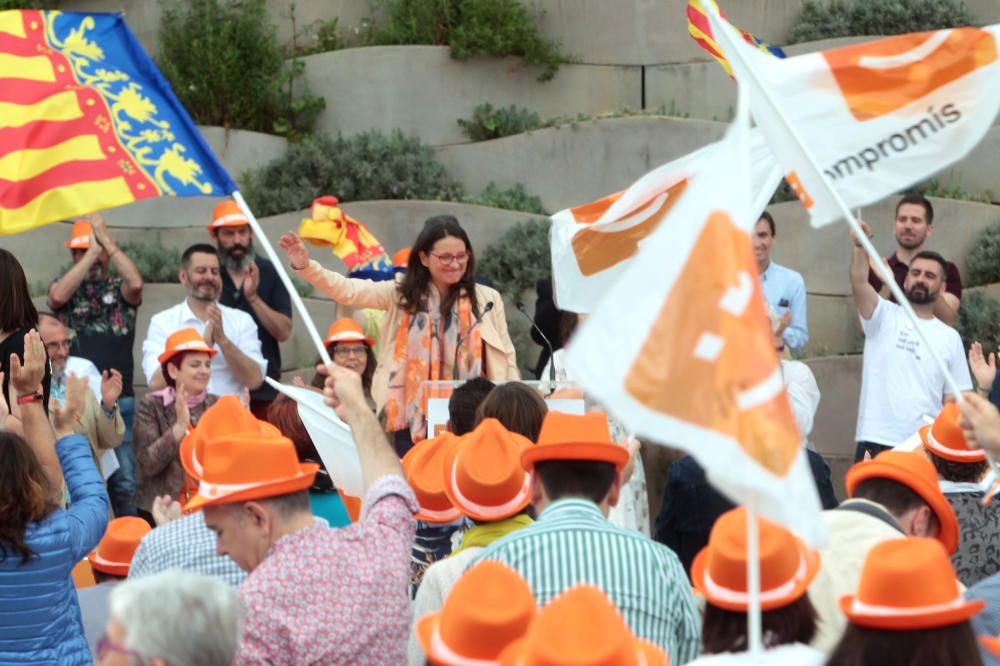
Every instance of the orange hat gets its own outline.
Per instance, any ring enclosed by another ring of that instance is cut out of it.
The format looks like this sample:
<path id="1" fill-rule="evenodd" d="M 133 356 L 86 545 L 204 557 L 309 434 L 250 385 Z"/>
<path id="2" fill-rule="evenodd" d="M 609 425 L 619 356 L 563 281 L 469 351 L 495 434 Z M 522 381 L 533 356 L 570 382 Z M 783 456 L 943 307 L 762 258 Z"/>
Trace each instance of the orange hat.
<path id="1" fill-rule="evenodd" d="M 216 505 L 285 495 L 307 489 L 313 484 L 319 465 L 312 463 L 300 463 L 293 442 L 274 428 L 260 424 L 257 430 L 223 432 L 210 438 L 207 431 L 191 443 L 199 448 L 197 460 L 200 466 L 198 493 L 185 505 L 185 511 L 193 511 L 208 505 Z"/>
<path id="2" fill-rule="evenodd" d="M 521 464 L 521 453 L 533 445 L 529 439 L 509 431 L 495 418 L 486 418 L 472 432 L 457 440 L 446 453 L 444 459 L 444 489 L 450 502 L 464 514 L 476 521 L 498 521 L 517 514 L 530 503 L 530 477 Z"/>
<path id="3" fill-rule="evenodd" d="M 394 254 L 392 258 L 393 267 L 396 269 L 406 270 L 411 252 L 411 247 L 405 247 Z"/>
<path id="4" fill-rule="evenodd" d="M 979 613 L 986 605 L 980 600 L 965 602 L 948 555 L 938 540 L 922 538 L 906 538 L 881 542 L 871 549 L 866 557 L 856 595 L 846 595 L 840 598 L 840 607 L 851 623 L 868 628 L 895 630 L 922 630 L 961 623 Z"/>
<path id="5" fill-rule="evenodd" d="M 77 220 L 73 222 L 71 233 L 71 239 L 64 244 L 72 250 L 76 249 L 85 250 L 90 247 L 92 236 L 92 225 L 88 222 L 81 220 Z"/>
<path id="6" fill-rule="evenodd" d="M 747 571 L 747 510 L 743 507 L 728 511 L 718 518 L 711 531 L 708 544 L 693 560 L 691 575 L 694 588 L 712 604 L 725 610 L 746 612 L 749 602 Z M 818 571 L 820 562 L 818 552 L 809 548 L 791 532 L 765 519 L 758 518 L 761 589 L 761 610 L 770 610 L 787 606 L 805 594 L 808 587 Z"/>
<path id="7" fill-rule="evenodd" d="M 254 433 L 276 437 L 281 437 L 280 431 L 271 424 L 257 419 L 246 409 L 241 401 L 234 394 L 221 397 L 203 413 L 196 427 L 190 430 L 182 440 L 179 447 L 179 456 L 186 473 L 194 479 L 200 481 L 204 473 L 203 461 L 205 457 L 204 449 L 207 442 L 213 441 L 230 433 Z"/>
<path id="8" fill-rule="evenodd" d="M 626 448 L 617 444 L 612 440 L 606 416 L 600 412 L 592 412 L 582 415 L 574 415 L 550 410 L 544 418 L 537 444 L 523 452 L 521 460 L 523 465 L 528 471 L 532 470 L 536 462 L 550 460 L 568 460 L 606 462 L 614 464 L 619 471 L 624 467 L 628 460 L 629 454 Z"/>
<path id="9" fill-rule="evenodd" d="M 429 661 L 436 665 L 495 664 L 501 652 L 514 641 L 524 636 L 536 614 L 536 602 L 530 587 L 521 575 L 506 565 L 496 561 L 485 560 L 468 569 L 456 582 L 448 595 L 440 612 L 426 615 L 418 619 L 415 627 L 416 635 Z"/>
<path id="10" fill-rule="evenodd" d="M 94 570 L 117 576 L 127 576 L 132 559 L 143 537 L 153 529 L 146 521 L 138 517 L 126 516 L 113 519 L 109 522 L 105 532 L 96 549 L 90 552 L 87 557 Z"/>
<path id="11" fill-rule="evenodd" d="M 370 348 L 374 346 L 374 339 L 365 336 L 362 327 L 353 318 L 345 317 L 337 320 L 329 327 L 324 345 L 328 347 L 330 345 L 337 342 L 354 341 L 363 341 L 367 343 Z"/>
<path id="12" fill-rule="evenodd" d="M 960 412 L 956 403 L 947 403 L 942 409 L 933 423 L 920 427 L 919 434 L 926 449 L 946 460 L 965 463 L 983 462 L 986 458 L 984 450 L 973 450 L 969 448 L 959 424 Z"/>
<path id="13" fill-rule="evenodd" d="M 215 206 L 213 213 L 213 219 L 211 224 L 206 227 L 210 231 L 226 227 L 239 227 L 249 225 L 250 221 L 234 200 L 226 200 Z"/>
<path id="14" fill-rule="evenodd" d="M 873 478 L 884 478 L 896 481 L 905 485 L 918 494 L 930 507 L 937 517 L 940 527 L 938 538 L 950 554 L 957 550 L 959 535 L 958 522 L 954 511 L 939 487 L 937 476 L 934 466 L 924 455 L 907 451 L 888 450 L 880 454 L 875 458 L 857 463 L 848 470 L 845 480 L 848 495 L 852 497 L 855 489 L 861 482 Z"/>
<path id="15" fill-rule="evenodd" d="M 432 523 L 447 523 L 456 520 L 462 516 L 461 511 L 453 506 L 445 491 L 444 470 L 444 455 L 458 438 L 450 432 L 446 432 L 433 438 L 417 443 L 408 451 L 401 461 L 408 483 L 416 495 L 420 509 L 415 515 L 417 519 Z"/>
<path id="16" fill-rule="evenodd" d="M 210 357 L 215 356 L 217 352 L 209 346 L 195 328 L 184 328 L 176 331 L 169 336 L 166 341 L 165 350 L 158 356 L 158 360 L 161 366 L 178 354 L 192 351 L 208 353 Z"/>
<path id="17" fill-rule="evenodd" d="M 542 608 L 525 637 L 509 646 L 501 655 L 499 665 L 507 666 L 668 666 L 668 657 L 660 648 L 647 641 L 634 637 L 616 607 L 600 589 L 591 585 L 580 585 L 570 589 Z"/>
<path id="18" fill-rule="evenodd" d="M 992 654 L 995 658 L 1000 659 L 1000 637 L 988 636 L 979 636 L 978 638 L 981 645 Z"/>

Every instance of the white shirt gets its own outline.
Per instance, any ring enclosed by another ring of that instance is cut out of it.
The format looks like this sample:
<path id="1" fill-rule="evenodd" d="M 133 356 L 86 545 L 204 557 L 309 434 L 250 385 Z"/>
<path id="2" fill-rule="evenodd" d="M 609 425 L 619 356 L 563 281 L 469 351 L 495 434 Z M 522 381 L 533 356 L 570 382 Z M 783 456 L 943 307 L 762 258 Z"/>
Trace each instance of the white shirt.
<path id="1" fill-rule="evenodd" d="M 158 357 L 165 349 L 167 337 L 182 328 L 194 328 L 203 336 L 207 323 L 200 320 L 193 312 L 185 299 L 179 304 L 156 314 L 152 317 L 147 335 L 142 346 L 142 367 L 148 383 L 160 367 Z M 262 354 L 257 325 L 249 315 L 240 310 L 217 304 L 220 311 L 225 335 L 242 352 L 257 364 L 263 376 L 266 376 L 266 362 Z M 241 394 L 244 386 L 235 379 L 229 369 L 224 355 L 216 343 L 217 354 L 211 360 L 211 378 L 207 389 L 209 393 L 219 396 Z"/>
<path id="2" fill-rule="evenodd" d="M 802 362 L 782 359 L 780 365 L 785 388 L 789 398 L 800 434 L 803 440 L 807 440 L 812 431 L 816 412 L 821 398 L 821 394 L 814 375 L 809 366 Z"/>
<path id="3" fill-rule="evenodd" d="M 866 337 L 856 440 L 894 446 L 910 437 L 925 423 L 924 416 L 934 418 L 942 407 L 943 397 L 947 390 L 944 377 L 900 306 L 880 298 L 870 320 L 860 319 Z M 972 390 L 972 383 L 962 341 L 957 331 L 935 318 L 918 320 L 921 330 L 945 363 L 961 390 Z"/>
<path id="4" fill-rule="evenodd" d="M 820 651 L 805 645 L 795 643 L 764 650 L 763 659 L 759 662 L 750 656 L 748 652 L 730 653 L 724 653 L 713 655 L 704 655 L 687 664 L 690 666 L 748 666 L 759 663 L 771 666 L 821 666 L 827 661 L 827 655 Z"/>

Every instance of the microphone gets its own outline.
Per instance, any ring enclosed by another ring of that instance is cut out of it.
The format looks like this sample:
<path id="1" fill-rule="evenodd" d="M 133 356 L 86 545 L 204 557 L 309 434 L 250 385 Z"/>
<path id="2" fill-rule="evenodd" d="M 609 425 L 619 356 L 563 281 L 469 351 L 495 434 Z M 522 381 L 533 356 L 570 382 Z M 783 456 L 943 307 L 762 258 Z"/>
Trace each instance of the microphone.
<path id="1" fill-rule="evenodd" d="M 461 346 L 468 338 L 474 330 L 481 322 L 485 315 L 492 310 L 494 306 L 494 301 L 488 302 L 472 324 L 468 328 L 464 334 L 460 335 L 457 342 L 453 365 L 453 381 L 458 381 L 458 358 Z"/>
<path id="2" fill-rule="evenodd" d="M 516 309 L 526 317 L 533 328 L 545 342 L 546 348 L 550 355 L 549 370 L 549 381 L 553 383 L 556 381 L 555 376 L 554 351 L 553 346 L 547 337 L 542 331 L 533 318 L 527 312 L 523 302 L 518 301 L 515 305 Z"/>

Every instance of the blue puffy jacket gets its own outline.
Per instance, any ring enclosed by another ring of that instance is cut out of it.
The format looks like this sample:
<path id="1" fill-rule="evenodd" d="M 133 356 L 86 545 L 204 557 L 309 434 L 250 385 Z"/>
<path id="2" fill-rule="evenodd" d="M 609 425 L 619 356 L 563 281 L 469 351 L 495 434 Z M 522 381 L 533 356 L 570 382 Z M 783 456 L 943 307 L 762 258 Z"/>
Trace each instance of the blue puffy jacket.
<path id="1" fill-rule="evenodd" d="M 73 503 L 69 509 L 57 509 L 42 520 L 28 525 L 25 540 L 35 555 L 24 565 L 19 555 L 13 554 L 0 563 L 0 665 L 17 664 L 72 666 L 79 664 L 94 664 L 84 633 L 78 601 L 71 575 L 74 566 L 97 545 L 107 526 L 109 502 L 105 486 L 93 460 L 91 449 L 85 437 L 72 434 L 56 442 L 56 449 Z"/>

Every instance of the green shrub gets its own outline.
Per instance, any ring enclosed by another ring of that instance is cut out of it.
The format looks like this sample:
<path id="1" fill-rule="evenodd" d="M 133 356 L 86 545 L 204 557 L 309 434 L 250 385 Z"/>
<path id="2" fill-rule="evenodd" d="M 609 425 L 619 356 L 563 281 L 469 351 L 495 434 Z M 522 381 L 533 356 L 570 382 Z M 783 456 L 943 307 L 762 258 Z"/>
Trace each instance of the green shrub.
<path id="1" fill-rule="evenodd" d="M 181 261 L 181 252 L 175 248 L 167 248 L 158 243 L 136 242 L 123 242 L 120 246 L 125 255 L 134 263 L 144 281 L 150 283 L 179 283 L 179 269 Z"/>
<path id="2" fill-rule="evenodd" d="M 976 286 L 1000 282 L 1000 224 L 996 224 L 983 230 L 978 236 L 975 243 L 966 260 L 966 271 L 965 275 L 968 286 Z M 962 310 L 966 307 L 963 299 Z"/>
<path id="3" fill-rule="evenodd" d="M 523 185 L 519 183 L 506 190 L 500 190 L 492 180 L 479 196 L 467 196 L 462 199 L 463 202 L 473 204 L 509 210 L 545 215 L 547 213 L 542 206 L 540 197 L 527 193 Z"/>
<path id="4" fill-rule="evenodd" d="M 523 294 L 534 288 L 537 281 L 551 277 L 551 259 L 549 237 L 550 221 L 545 220 L 525 220 L 515 225 L 485 250 L 477 253 L 477 273 L 491 279 L 501 293 L 515 300 L 521 298 Z"/>
<path id="5" fill-rule="evenodd" d="M 286 154 L 261 169 L 246 172 L 243 177 L 245 197 L 257 215 L 265 216 L 308 208 L 314 198 L 323 195 L 335 195 L 342 201 L 396 199 L 460 200 L 463 193 L 461 186 L 449 176 L 430 148 L 424 145 L 414 136 L 406 136 L 398 129 L 388 136 L 372 131 L 348 137 L 311 136 L 302 141 L 290 144 Z"/>
<path id="6" fill-rule="evenodd" d="M 190 0 L 187 4 L 172 0 L 165 4 L 160 26 L 158 66 L 196 123 L 296 136 L 310 131 L 319 112 L 326 104 L 322 98 L 311 95 L 303 83 L 296 92 L 295 83 L 302 73 L 302 63 L 297 60 L 285 61 L 273 26 L 269 23 L 265 0 Z"/>
<path id="7" fill-rule="evenodd" d="M 386 17 L 384 26 L 375 25 L 368 34 L 371 44 L 416 44 L 449 45 L 453 59 L 463 60 L 482 55 L 499 57 L 520 56 L 524 64 L 542 66 L 538 81 L 546 81 L 553 78 L 561 64 L 574 60 L 560 52 L 560 42 L 543 36 L 527 8 L 518 0 L 377 0 L 375 13 Z"/>
<path id="8" fill-rule="evenodd" d="M 923 184 L 919 185 L 914 189 L 928 197 L 934 197 L 984 203 L 990 203 L 990 198 L 985 196 L 973 194 L 962 189 L 961 186 L 954 184 L 942 185 L 936 180 L 931 180 Z"/>
<path id="9" fill-rule="evenodd" d="M 288 4 L 288 13 L 282 15 L 290 21 L 292 36 L 283 48 L 285 58 L 290 58 L 343 49 L 346 45 L 338 28 L 339 22 L 338 16 L 328 20 L 318 19 L 299 29 L 296 17 L 296 2 Z"/>
<path id="10" fill-rule="evenodd" d="M 495 110 L 491 104 L 487 103 L 476 106 L 471 119 L 458 119 L 457 123 L 473 141 L 483 141 L 518 134 L 542 127 L 542 121 L 537 113 L 513 105 Z"/>
<path id="11" fill-rule="evenodd" d="M 974 24 L 974 19 L 962 1 L 952 0 L 858 0 L 850 4 L 844 0 L 804 0 L 799 14 L 789 34 L 788 44 L 851 36 L 878 35 L 890 35 L 935 30 Z"/>
<path id="12" fill-rule="evenodd" d="M 313 296 L 315 289 L 313 285 L 296 276 L 292 275 L 291 280 L 294 287 L 301 298 L 308 298 Z"/>
<path id="13" fill-rule="evenodd" d="M 971 290 L 964 293 L 955 326 L 967 348 L 975 341 L 981 342 L 985 351 L 992 351 L 997 349 L 1000 344 L 1000 328 L 997 324 L 1000 320 L 1000 300 L 993 298 L 978 290 Z"/>

